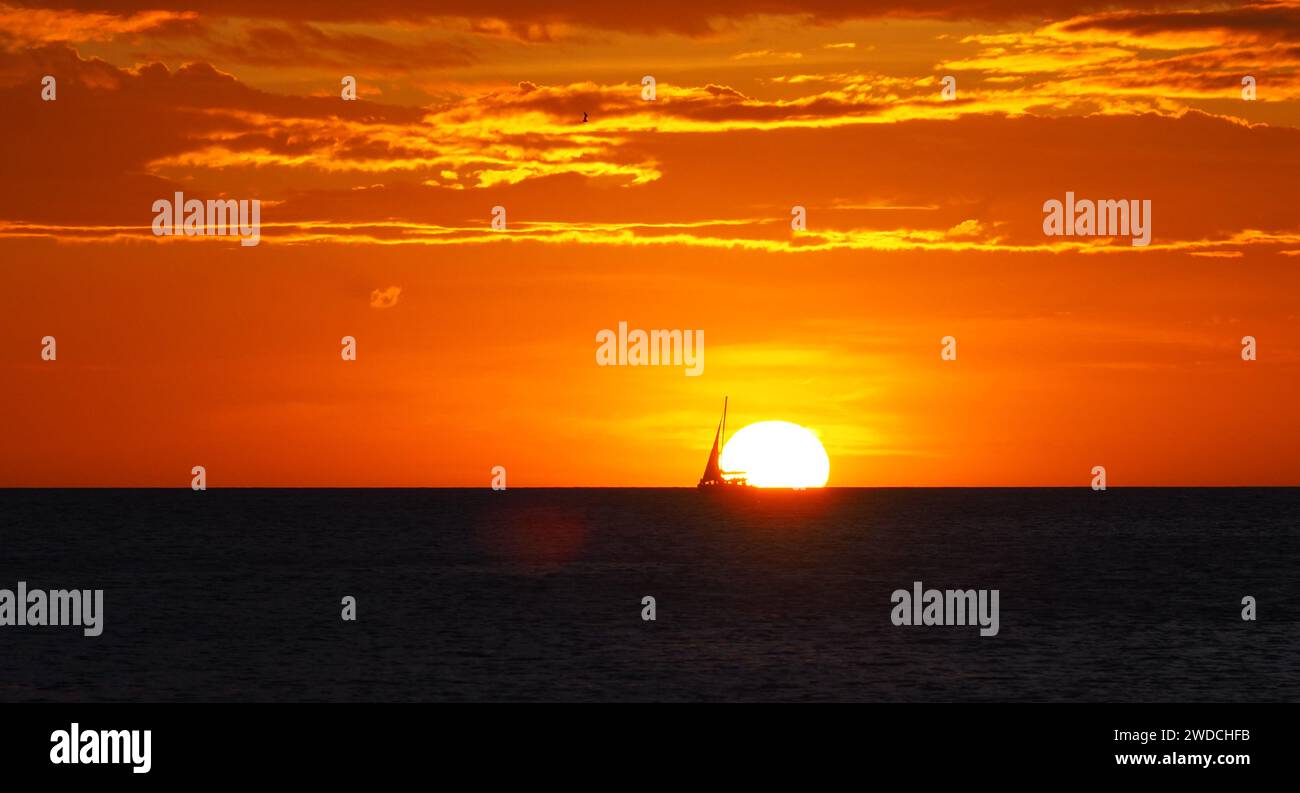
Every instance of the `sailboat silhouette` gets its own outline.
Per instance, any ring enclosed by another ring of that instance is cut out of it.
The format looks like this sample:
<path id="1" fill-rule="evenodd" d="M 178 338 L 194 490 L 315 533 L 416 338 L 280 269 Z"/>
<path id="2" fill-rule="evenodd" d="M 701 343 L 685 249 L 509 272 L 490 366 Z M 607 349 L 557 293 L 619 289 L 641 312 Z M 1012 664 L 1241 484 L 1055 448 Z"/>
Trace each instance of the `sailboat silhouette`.
<path id="1" fill-rule="evenodd" d="M 720 451 L 725 442 L 725 426 L 728 397 L 724 397 L 724 410 L 715 435 L 715 439 L 703 474 L 697 486 L 699 488 L 726 487 L 749 487 L 743 472 L 721 471 L 719 461 Z"/>

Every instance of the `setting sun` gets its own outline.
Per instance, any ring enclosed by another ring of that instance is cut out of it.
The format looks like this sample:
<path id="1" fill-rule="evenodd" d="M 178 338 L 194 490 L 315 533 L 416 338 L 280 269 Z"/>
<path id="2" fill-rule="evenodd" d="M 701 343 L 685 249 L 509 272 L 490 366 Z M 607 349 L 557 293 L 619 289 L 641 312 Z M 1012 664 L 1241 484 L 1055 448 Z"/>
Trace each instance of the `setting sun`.
<path id="1" fill-rule="evenodd" d="M 765 421 L 749 425 L 737 432 L 726 444 L 721 454 L 721 467 L 725 472 L 743 474 L 749 484 L 756 487 L 781 488 L 823 487 L 829 477 L 829 458 L 818 437 L 813 431 L 793 423 L 782 421 Z"/>

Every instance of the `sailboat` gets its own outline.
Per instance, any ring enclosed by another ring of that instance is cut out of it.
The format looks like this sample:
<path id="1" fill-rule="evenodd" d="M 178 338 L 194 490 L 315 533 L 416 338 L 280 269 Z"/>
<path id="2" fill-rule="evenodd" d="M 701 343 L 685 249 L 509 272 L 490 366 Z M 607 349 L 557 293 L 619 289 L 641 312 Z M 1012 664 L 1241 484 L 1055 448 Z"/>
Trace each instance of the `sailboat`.
<path id="1" fill-rule="evenodd" d="M 715 433 L 715 439 L 703 474 L 697 486 L 699 488 L 732 487 L 749 487 L 743 472 L 733 472 L 721 471 L 719 461 L 720 451 L 726 440 L 725 431 L 725 424 L 728 398 L 724 396 L 724 408 L 721 420 Z"/>

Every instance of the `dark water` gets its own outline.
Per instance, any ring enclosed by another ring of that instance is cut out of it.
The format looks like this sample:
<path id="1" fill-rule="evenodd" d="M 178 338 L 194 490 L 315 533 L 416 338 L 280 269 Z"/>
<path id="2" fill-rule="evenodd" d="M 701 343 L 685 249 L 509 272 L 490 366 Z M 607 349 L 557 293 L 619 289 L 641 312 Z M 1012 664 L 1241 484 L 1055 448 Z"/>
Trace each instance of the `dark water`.
<path id="1" fill-rule="evenodd" d="M 0 491 L 0 587 L 105 589 L 105 633 L 88 639 L 76 628 L 0 627 L 0 700 L 1003 700 L 1192 701 L 1300 701 L 1300 489 L 845 490 L 715 495 L 688 490 L 485 490 Z M 890 593 L 916 580 L 928 587 L 1000 589 L 1000 634 L 982 639 L 976 627 L 896 627 L 890 623 Z M 358 621 L 339 619 L 344 595 L 358 598 Z M 1239 617 L 1245 594 L 1258 599 L 1258 621 Z M 657 621 L 640 619 L 644 595 L 657 598 Z"/>

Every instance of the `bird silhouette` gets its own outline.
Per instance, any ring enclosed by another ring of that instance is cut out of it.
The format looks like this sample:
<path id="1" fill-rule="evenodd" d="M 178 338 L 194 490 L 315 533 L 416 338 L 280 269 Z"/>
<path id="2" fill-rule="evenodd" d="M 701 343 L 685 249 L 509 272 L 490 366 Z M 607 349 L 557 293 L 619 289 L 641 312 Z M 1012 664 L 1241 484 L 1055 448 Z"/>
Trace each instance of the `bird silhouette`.
<path id="1" fill-rule="evenodd" d="M 588 119 L 588 113 L 584 111 L 583 115 L 583 119 L 582 121 L 583 123 L 587 123 Z"/>

